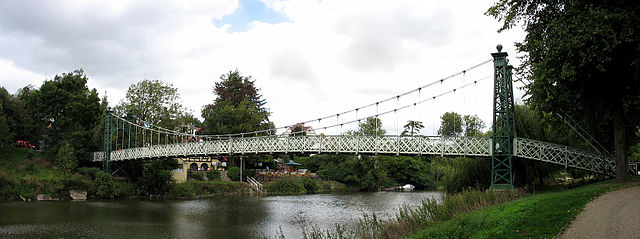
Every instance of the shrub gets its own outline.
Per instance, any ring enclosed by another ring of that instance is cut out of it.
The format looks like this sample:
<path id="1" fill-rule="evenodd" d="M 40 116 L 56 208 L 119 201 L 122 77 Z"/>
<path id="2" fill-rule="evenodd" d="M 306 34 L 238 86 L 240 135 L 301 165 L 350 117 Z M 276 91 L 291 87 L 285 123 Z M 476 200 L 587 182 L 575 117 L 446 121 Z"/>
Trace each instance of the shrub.
<path id="1" fill-rule="evenodd" d="M 302 180 L 295 178 L 286 178 L 288 179 L 283 179 L 264 185 L 269 193 L 282 194 L 304 194 L 308 192 Z"/>
<path id="2" fill-rule="evenodd" d="M 221 178 L 221 174 L 220 172 L 216 170 L 211 170 L 213 171 L 207 171 L 207 176 L 208 180 L 213 181 L 219 181 Z"/>
<path id="3" fill-rule="evenodd" d="M 240 168 L 238 167 L 230 167 L 227 171 L 227 175 L 231 180 L 235 181 L 239 181 L 240 177 Z"/>
<path id="4" fill-rule="evenodd" d="M 60 147 L 60 148 L 56 156 L 56 160 L 55 160 L 57 167 L 66 173 L 71 173 L 77 166 L 78 162 L 76 157 L 74 153 L 74 148 L 67 142 Z"/>
<path id="5" fill-rule="evenodd" d="M 102 171 L 98 171 L 96 174 L 95 183 L 96 181 L 96 196 L 99 198 L 114 198 L 114 190 L 115 182 L 112 177 L 108 174 Z"/>
<path id="6" fill-rule="evenodd" d="M 97 172 L 101 170 L 100 169 L 95 167 L 81 167 L 77 169 L 77 172 L 83 175 L 90 177 L 91 179 L 95 179 L 96 175 Z"/>
<path id="7" fill-rule="evenodd" d="M 195 190 L 192 184 L 188 183 L 179 183 L 181 184 L 176 184 L 171 188 L 167 194 L 168 197 L 179 198 L 190 198 L 195 196 Z"/>
<path id="8" fill-rule="evenodd" d="M 191 178 L 195 180 L 202 181 L 204 180 L 204 172 L 197 171 L 193 171 L 192 173 L 191 171 Z"/>

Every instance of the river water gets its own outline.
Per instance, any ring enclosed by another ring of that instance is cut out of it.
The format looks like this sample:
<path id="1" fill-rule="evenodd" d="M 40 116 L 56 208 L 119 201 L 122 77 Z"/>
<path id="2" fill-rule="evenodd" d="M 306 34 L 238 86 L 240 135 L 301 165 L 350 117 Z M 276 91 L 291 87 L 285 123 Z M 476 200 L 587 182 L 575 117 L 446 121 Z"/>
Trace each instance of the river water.
<path id="1" fill-rule="evenodd" d="M 298 196 L 273 196 L 263 197 L 233 196 L 217 197 L 199 200 L 129 200 L 77 202 L 73 201 L 53 202 L 0 202 L 0 238 L 191 238 L 275 238 L 281 229 L 286 238 L 298 238 L 302 236 L 299 224 L 301 220 L 322 229 L 333 228 L 335 224 L 348 225 L 358 220 L 365 213 L 376 213 L 377 217 L 387 218 L 396 213 L 401 206 L 418 207 L 425 198 L 433 198 L 440 200 L 443 195 L 439 192 L 426 192 L 384 192 L 306 195 Z"/>

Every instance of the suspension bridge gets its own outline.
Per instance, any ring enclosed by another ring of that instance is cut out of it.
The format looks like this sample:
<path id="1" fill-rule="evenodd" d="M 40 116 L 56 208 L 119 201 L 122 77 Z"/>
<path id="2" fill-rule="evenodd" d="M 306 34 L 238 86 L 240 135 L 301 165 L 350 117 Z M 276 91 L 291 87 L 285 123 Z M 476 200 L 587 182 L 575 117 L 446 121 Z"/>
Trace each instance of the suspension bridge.
<path id="1" fill-rule="evenodd" d="M 513 188 L 513 177 L 512 166 L 513 160 L 525 159 L 545 162 L 605 175 L 615 176 L 615 162 L 612 156 L 599 152 L 593 152 L 567 146 L 518 137 L 515 131 L 515 122 L 512 73 L 513 67 L 508 64 L 507 53 L 501 51 L 502 47 L 498 45 L 496 53 L 492 53 L 492 58 L 448 77 L 440 79 L 410 91 L 379 101 L 339 113 L 278 128 L 244 133 L 219 135 L 199 135 L 162 128 L 131 117 L 120 117 L 108 111 L 104 120 L 103 151 L 92 153 L 93 161 L 102 162 L 104 170 L 109 171 L 111 161 L 140 160 L 193 156 L 268 154 L 338 154 L 403 155 L 466 156 L 488 157 L 492 159 L 491 173 L 492 189 Z M 423 97 L 422 92 L 429 88 L 464 74 L 493 61 L 493 86 L 492 135 L 488 137 L 468 137 L 460 136 L 452 137 L 413 135 L 399 135 L 397 130 L 398 112 L 418 106 L 475 85 L 491 77 L 480 78 L 460 85 L 450 90 Z M 342 126 L 360 123 L 364 120 L 392 114 L 396 114 L 396 135 L 368 135 L 340 134 L 334 135 L 316 134 L 313 128 L 303 126 L 314 122 L 319 125 L 316 130 L 334 128 L 342 130 Z M 419 98 L 400 106 L 400 98 L 417 93 Z M 396 106 L 380 112 L 380 105 L 394 102 Z M 340 121 L 340 116 L 355 115 L 354 120 Z M 367 109 L 376 109 L 369 115 L 357 117 Z M 334 123 L 321 125 L 333 118 L 337 119 Z M 293 130 L 296 126 L 300 130 Z"/>

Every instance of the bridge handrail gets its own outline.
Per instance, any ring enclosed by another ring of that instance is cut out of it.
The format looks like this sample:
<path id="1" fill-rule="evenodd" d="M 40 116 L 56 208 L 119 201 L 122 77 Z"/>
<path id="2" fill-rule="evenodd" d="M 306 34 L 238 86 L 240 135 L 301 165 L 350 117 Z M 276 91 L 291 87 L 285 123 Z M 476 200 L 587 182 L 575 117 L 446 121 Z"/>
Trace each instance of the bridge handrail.
<path id="1" fill-rule="evenodd" d="M 608 175 L 615 175 L 615 162 L 613 158 L 585 150 L 573 147 L 531 139 L 518 137 L 519 138 L 514 138 L 514 156 L 542 161 L 562 165 L 566 167 L 570 167 L 603 174 Z"/>

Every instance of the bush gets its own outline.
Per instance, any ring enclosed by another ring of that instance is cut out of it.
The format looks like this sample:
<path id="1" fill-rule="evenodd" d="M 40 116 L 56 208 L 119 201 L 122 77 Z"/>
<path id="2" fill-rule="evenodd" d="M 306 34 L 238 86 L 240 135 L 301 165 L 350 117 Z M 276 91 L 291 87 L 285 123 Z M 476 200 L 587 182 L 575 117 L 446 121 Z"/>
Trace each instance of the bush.
<path id="1" fill-rule="evenodd" d="M 117 181 L 110 175 L 102 171 L 98 171 L 96 174 L 95 184 L 96 184 L 95 194 L 97 198 L 119 198 L 136 194 L 134 185 L 126 182 L 121 182 Z"/>
<path id="2" fill-rule="evenodd" d="M 76 157 L 74 152 L 74 148 L 67 142 L 60 147 L 60 148 L 56 156 L 56 160 L 55 160 L 57 167 L 66 173 L 71 173 L 77 167 L 78 163 L 78 161 Z"/>
<path id="3" fill-rule="evenodd" d="M 317 181 L 313 179 L 309 178 L 300 178 L 300 180 L 307 193 L 317 193 L 320 187 Z"/>
<path id="4" fill-rule="evenodd" d="M 240 177 L 240 168 L 238 167 L 230 167 L 227 171 L 227 175 L 231 180 L 235 181 L 239 181 Z"/>
<path id="5" fill-rule="evenodd" d="M 307 193 L 307 191 L 302 180 L 295 178 L 286 178 L 288 179 L 283 179 L 264 185 L 269 193 L 282 194 L 303 194 Z"/>
<path id="6" fill-rule="evenodd" d="M 221 178 L 221 174 L 220 172 L 216 170 L 211 170 L 213 171 L 207 171 L 206 176 L 207 174 L 207 179 L 210 181 L 219 181 Z"/>
<path id="7" fill-rule="evenodd" d="M 195 190 L 192 184 L 188 183 L 179 183 L 181 184 L 176 184 L 171 188 L 167 194 L 168 197 L 177 198 L 191 198 L 195 196 L 196 195 Z"/>
<path id="8" fill-rule="evenodd" d="M 149 164 L 144 165 L 143 175 L 138 181 L 138 185 L 144 194 L 149 195 L 157 195 L 162 196 L 164 193 L 169 191 L 175 182 L 171 174 L 170 170 L 177 168 L 179 166 L 176 160 L 171 159 L 169 160 L 165 160 L 155 161 Z"/>
<path id="9" fill-rule="evenodd" d="M 192 171 L 190 175 L 192 179 L 200 181 L 204 181 L 204 172 L 196 171 Z"/>
<path id="10" fill-rule="evenodd" d="M 90 177 L 91 179 L 95 179 L 96 175 L 97 172 L 101 170 L 100 169 L 95 167 L 81 167 L 76 170 L 76 171 L 82 175 L 84 175 Z"/>

